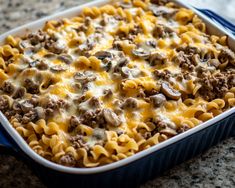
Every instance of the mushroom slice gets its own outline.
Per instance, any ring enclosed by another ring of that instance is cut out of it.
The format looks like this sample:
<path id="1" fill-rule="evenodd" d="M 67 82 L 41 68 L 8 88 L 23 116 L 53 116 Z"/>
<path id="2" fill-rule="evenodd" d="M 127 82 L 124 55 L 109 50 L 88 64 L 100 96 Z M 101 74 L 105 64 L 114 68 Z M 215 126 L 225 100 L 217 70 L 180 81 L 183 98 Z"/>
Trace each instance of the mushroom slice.
<path id="1" fill-rule="evenodd" d="M 20 103 L 21 108 L 24 113 L 28 112 L 34 108 L 34 106 L 30 103 L 27 101 L 22 101 L 24 102 Z"/>
<path id="2" fill-rule="evenodd" d="M 164 64 L 165 63 L 167 58 L 166 58 L 165 54 L 160 53 L 156 52 L 154 53 L 153 53 L 150 55 L 149 62 L 151 66 L 154 66 L 158 64 Z"/>
<path id="3" fill-rule="evenodd" d="M 34 55 L 36 50 L 35 51 L 35 47 L 28 47 L 24 49 L 23 52 L 25 56 L 30 56 Z"/>
<path id="4" fill-rule="evenodd" d="M 114 72 L 120 72 L 121 68 L 127 65 L 129 62 L 127 58 L 120 58 L 114 68 Z"/>
<path id="5" fill-rule="evenodd" d="M 181 93 L 179 91 L 175 90 L 167 83 L 162 83 L 161 88 L 161 92 L 169 98 L 175 100 L 176 100 L 180 99 L 181 95 Z"/>
<path id="6" fill-rule="evenodd" d="M 93 81 L 97 80 L 96 79 L 96 77 L 92 72 L 86 71 L 82 72 L 78 72 L 74 75 L 74 79 L 79 82 L 82 83 L 87 83 Z"/>
<path id="7" fill-rule="evenodd" d="M 103 60 L 106 58 L 112 58 L 112 53 L 111 53 L 107 51 L 99 51 L 97 52 L 96 52 L 94 56 L 96 56 L 98 59 Z"/>
<path id="8" fill-rule="evenodd" d="M 29 40 L 21 40 L 23 41 L 19 42 L 19 47 L 21 50 L 25 50 L 24 49 L 32 47 L 32 45 Z"/>
<path id="9" fill-rule="evenodd" d="M 163 129 L 159 132 L 166 135 L 173 136 L 177 135 L 177 132 L 174 130 L 170 128 L 167 128 Z"/>
<path id="10" fill-rule="evenodd" d="M 166 100 L 166 98 L 163 94 L 159 93 L 161 94 L 155 94 L 157 95 L 150 96 L 150 100 L 154 107 L 158 107 L 162 105 Z"/>
<path id="11" fill-rule="evenodd" d="M 145 42 L 146 45 L 152 47 L 152 48 L 156 48 L 157 44 L 156 45 L 156 41 L 152 40 L 149 40 Z"/>
<path id="12" fill-rule="evenodd" d="M 150 52 L 143 50 L 145 49 L 140 48 L 138 49 L 136 49 L 132 50 L 133 55 L 142 59 L 148 59 L 150 55 Z"/>
<path id="13" fill-rule="evenodd" d="M 16 89 L 12 96 L 12 98 L 17 99 L 15 98 L 20 98 L 24 96 L 26 92 L 26 88 L 24 87 L 20 87 Z"/>
<path id="14" fill-rule="evenodd" d="M 201 61 L 199 54 L 194 54 L 192 57 L 192 61 L 194 62 L 191 62 L 195 65 L 197 65 L 202 62 Z"/>
<path id="15" fill-rule="evenodd" d="M 151 6 L 150 9 L 155 16 L 161 16 L 169 18 L 169 17 L 173 16 L 176 12 L 176 10 L 171 8 L 169 8 L 165 6 Z"/>
<path id="16" fill-rule="evenodd" d="M 52 60 L 58 57 L 57 56 L 57 55 L 53 53 L 48 53 L 43 56 L 43 57 L 47 59 Z"/>
<path id="17" fill-rule="evenodd" d="M 130 97 L 128 98 L 127 98 L 121 106 L 123 109 L 134 109 L 138 108 L 138 100 L 134 98 Z"/>
<path id="18" fill-rule="evenodd" d="M 218 58 L 219 58 L 220 62 L 224 63 L 225 62 L 228 60 L 230 60 L 232 64 L 233 63 L 235 62 L 235 53 L 231 50 L 228 48 L 222 48 Z"/>
<path id="19" fill-rule="evenodd" d="M 208 63 L 210 66 L 214 66 L 215 68 L 219 67 L 220 63 L 218 59 L 210 59 L 208 62 Z"/>
<path id="20" fill-rule="evenodd" d="M 59 54 L 57 58 L 59 58 L 57 59 L 65 63 L 66 64 L 71 64 L 73 61 L 73 59 L 71 55 L 65 54 L 61 54 L 60 56 Z"/>
<path id="21" fill-rule="evenodd" d="M 124 78 L 128 78 L 130 76 L 131 72 L 131 70 L 127 67 L 121 67 L 120 73 L 121 71 L 121 76 Z"/>
<path id="22" fill-rule="evenodd" d="M 54 65 L 56 66 L 52 66 L 51 69 L 50 67 L 51 71 L 60 72 L 66 71 L 68 68 L 66 66 L 60 65 Z"/>
<path id="23" fill-rule="evenodd" d="M 103 112 L 104 118 L 108 124 L 110 124 L 112 126 L 116 127 L 120 126 L 122 122 L 121 121 L 120 119 L 112 110 L 108 109 L 103 109 Z"/>

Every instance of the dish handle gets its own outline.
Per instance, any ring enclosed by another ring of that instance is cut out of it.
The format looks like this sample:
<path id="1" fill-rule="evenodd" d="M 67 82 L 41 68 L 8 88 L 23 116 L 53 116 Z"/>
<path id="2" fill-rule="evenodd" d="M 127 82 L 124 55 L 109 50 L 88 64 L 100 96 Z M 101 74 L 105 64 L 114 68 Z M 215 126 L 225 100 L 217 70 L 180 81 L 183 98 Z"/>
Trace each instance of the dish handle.
<path id="1" fill-rule="evenodd" d="M 218 23 L 223 26 L 223 27 L 234 35 L 235 35 L 235 25 L 225 19 L 216 13 L 210 10 L 206 9 L 195 8 L 199 11 L 208 17 L 212 20 Z"/>
<path id="2" fill-rule="evenodd" d="M 2 125 L 0 123 L 0 148 L 7 149 L 9 149 L 13 151 L 16 151 L 16 147 L 14 145 L 12 140 L 8 134 L 4 129 Z"/>

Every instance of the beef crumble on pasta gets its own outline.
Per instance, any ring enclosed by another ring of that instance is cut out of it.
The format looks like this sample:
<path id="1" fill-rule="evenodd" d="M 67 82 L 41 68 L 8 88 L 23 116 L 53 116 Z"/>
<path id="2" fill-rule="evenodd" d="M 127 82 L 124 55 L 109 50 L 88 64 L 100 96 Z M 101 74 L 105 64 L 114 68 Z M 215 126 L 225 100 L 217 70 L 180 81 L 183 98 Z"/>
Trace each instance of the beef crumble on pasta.
<path id="1" fill-rule="evenodd" d="M 173 3 L 162 0 L 126 0 L 102 7 L 85 8 L 79 16 L 73 18 L 47 22 L 43 29 L 30 33 L 23 37 L 7 37 L 4 45 L 0 46 L 0 109 L 8 119 L 12 125 L 26 141 L 32 149 L 40 155 L 52 161 L 66 166 L 79 167 L 94 167 L 118 161 L 150 147 L 196 126 L 235 106 L 235 54 L 227 46 L 226 36 L 221 37 L 207 34 L 205 24 L 190 10 L 178 7 Z"/>

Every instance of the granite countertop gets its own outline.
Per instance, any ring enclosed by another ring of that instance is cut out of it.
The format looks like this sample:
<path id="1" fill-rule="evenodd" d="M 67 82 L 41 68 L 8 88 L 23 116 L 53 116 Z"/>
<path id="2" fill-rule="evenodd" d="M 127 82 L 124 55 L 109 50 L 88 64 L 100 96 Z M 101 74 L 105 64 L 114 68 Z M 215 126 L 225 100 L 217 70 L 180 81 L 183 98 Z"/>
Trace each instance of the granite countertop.
<path id="1" fill-rule="evenodd" d="M 203 187 L 207 188 L 214 187 L 235 187 L 235 138 L 231 138 L 213 147 L 206 152 L 166 172 L 161 176 L 154 179 L 141 186 L 141 188 L 166 187 L 170 187 L 174 188 L 181 187 Z M 87 1 L 85 0 L 26 0 L 0 0 L 0 34 L 1 34 L 13 28 L 61 10 L 65 8 L 74 6 Z M 0 150 L 0 188 L 9 187 L 36 187 L 40 188 L 45 187 L 30 169 L 22 162 L 18 159 Z M 235 21 L 235 15 L 233 14 L 235 10 L 235 0 L 191 0 L 190 2 L 201 7 L 205 6 L 214 9 L 232 21 Z"/>

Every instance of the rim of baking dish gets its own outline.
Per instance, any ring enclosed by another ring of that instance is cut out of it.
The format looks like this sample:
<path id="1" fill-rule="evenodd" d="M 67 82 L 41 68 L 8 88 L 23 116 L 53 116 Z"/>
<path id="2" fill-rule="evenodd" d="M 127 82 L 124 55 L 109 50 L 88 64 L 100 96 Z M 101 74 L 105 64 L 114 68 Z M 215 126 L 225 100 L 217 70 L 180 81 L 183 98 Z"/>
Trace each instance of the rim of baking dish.
<path id="1" fill-rule="evenodd" d="M 181 140 L 210 126 L 212 126 L 217 122 L 224 119 L 229 116 L 235 113 L 235 106 L 225 112 L 187 131 L 165 141 L 133 155 L 124 159 L 102 166 L 95 167 L 89 168 L 81 168 L 67 167 L 50 161 L 42 157 L 30 148 L 30 147 L 17 131 L 15 130 L 4 115 L 0 111 L 0 121 L 5 129 L 21 150 L 32 159 L 36 162 L 44 166 L 53 170 L 65 173 L 74 174 L 94 174 L 109 171 L 126 165 L 144 157 L 163 148 Z M 73 16 L 77 14 L 85 7 L 98 6 L 113 2 L 113 0 L 95 0 L 95 1 L 77 6 L 66 10 L 38 20 L 24 25 L 9 31 L 0 36 L 0 43 L 9 35 L 21 35 L 26 32 L 30 31 L 32 27 L 37 29 L 42 27 L 46 21 L 54 19 L 58 19 Z M 207 23 L 216 28 L 221 32 L 229 36 L 235 44 L 235 37 L 227 31 L 221 26 L 212 21 L 194 8 L 186 3 L 179 0 L 171 0 L 174 2 L 183 7 L 188 8 L 194 11 L 198 15 Z"/>

